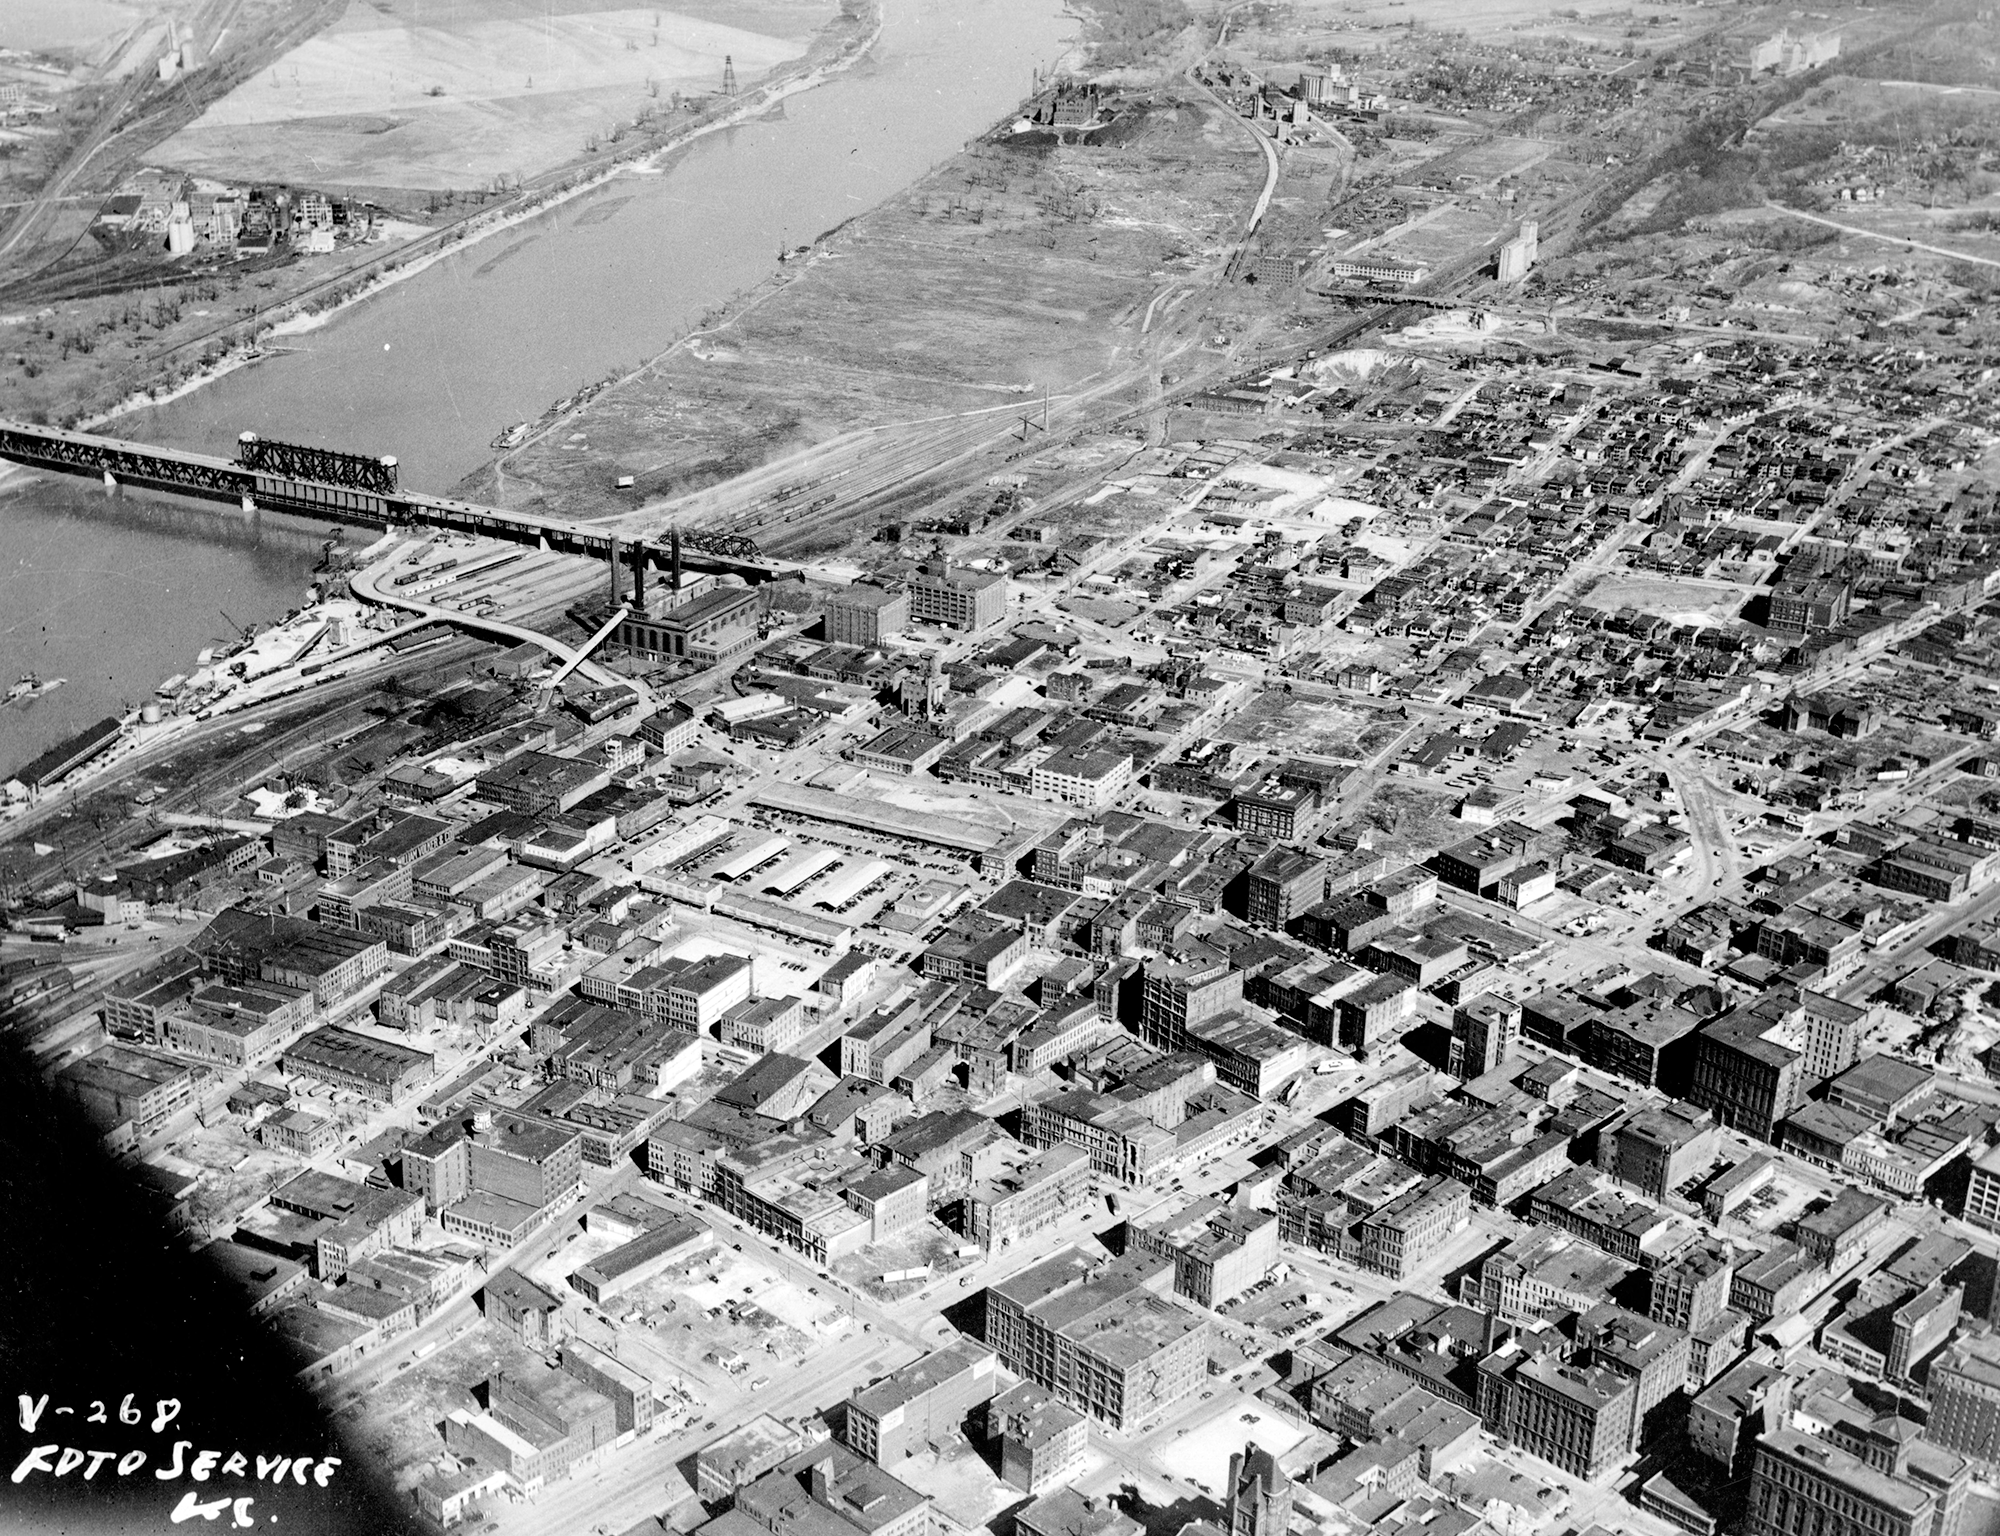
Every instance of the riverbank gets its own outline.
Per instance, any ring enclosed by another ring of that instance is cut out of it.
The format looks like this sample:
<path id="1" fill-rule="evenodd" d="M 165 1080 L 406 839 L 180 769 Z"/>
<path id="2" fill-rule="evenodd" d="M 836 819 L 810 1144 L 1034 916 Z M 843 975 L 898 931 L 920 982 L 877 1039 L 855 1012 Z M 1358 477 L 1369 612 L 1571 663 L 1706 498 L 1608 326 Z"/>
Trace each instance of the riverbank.
<path id="1" fill-rule="evenodd" d="M 883 30 L 857 64 L 747 121 L 627 170 L 547 219 L 529 220 L 456 260 L 438 262 L 335 314 L 291 318 L 286 330 L 163 406 L 128 413 L 105 430 L 136 439 L 229 457 L 241 432 L 399 457 L 405 485 L 441 492 L 494 458 L 494 435 L 704 327 L 702 317 L 772 272 L 791 280 L 807 263 L 776 264 L 775 254 L 897 194 L 1024 98 L 1036 68 L 1064 51 L 1074 31 L 1057 0 L 887 0 L 864 36 Z M 34 484 L 0 524 L 1 680 L 29 671 L 72 679 L 27 715 L 41 746 L 74 732 L 42 727 L 44 713 L 95 693 L 98 706 L 74 730 L 141 698 L 214 638 L 275 619 L 300 601 L 322 538 L 215 507 L 107 499 L 94 484 L 48 480 Z"/>
<path id="2" fill-rule="evenodd" d="M 115 402 L 65 423 L 81 430 L 91 430 L 137 411 L 179 400 L 270 355 L 270 341 L 310 334 L 343 313 L 419 275 L 456 253 L 534 221 L 629 174 L 657 174 L 704 139 L 761 117 L 786 100 L 826 83 L 867 57 L 882 37 L 884 18 L 881 0 L 855 0 L 855 11 L 827 25 L 802 59 L 782 66 L 727 107 L 711 111 L 660 139 L 569 165 L 505 201 L 418 236 L 355 269 L 336 274 L 278 302 L 249 322 L 231 322 L 177 344 L 160 359 L 156 372 Z M 853 33 L 828 49 L 821 42 L 845 30 Z"/>
<path id="3" fill-rule="evenodd" d="M 1227 111 L 1177 77 L 1119 99 L 1118 118 L 1085 144 L 1056 145 L 1047 133 L 1015 132 L 1017 106 L 894 196 L 840 224 L 692 338 L 683 337 L 457 486 L 460 495 L 579 519 L 688 517 L 809 556 L 862 531 L 845 511 L 921 485 L 935 499 L 935 468 L 986 442 L 1022 441 L 1044 421 L 990 420 L 995 393 L 1012 394 L 1068 412 L 1126 409 L 1156 394 L 1163 364 L 1186 376 L 1205 333 L 1200 321 L 1227 257 L 1266 180 L 1267 164 L 1251 136 L 1235 131 Z M 730 486 L 735 476 L 796 461 L 797 472 Z M 854 434 L 892 428 L 860 449 Z"/>
<path id="4" fill-rule="evenodd" d="M 92 481 L 53 478 L 18 469 L 0 475 L 0 686 L 24 674 L 67 677 L 67 686 L 29 705 L 0 709 L 0 776 L 104 717 L 131 713 L 173 672 L 193 672 L 201 650 L 237 641 L 243 629 L 261 630 L 303 604 L 323 547 L 337 531 L 325 523 L 133 493 L 110 496 Z"/>

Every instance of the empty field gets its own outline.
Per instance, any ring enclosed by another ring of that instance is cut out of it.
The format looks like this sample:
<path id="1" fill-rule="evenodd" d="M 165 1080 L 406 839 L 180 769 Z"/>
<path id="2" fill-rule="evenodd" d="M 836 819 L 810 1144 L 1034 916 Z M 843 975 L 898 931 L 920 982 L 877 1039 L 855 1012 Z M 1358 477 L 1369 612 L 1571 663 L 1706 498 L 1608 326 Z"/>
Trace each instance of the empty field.
<path id="1" fill-rule="evenodd" d="M 90 51 L 164 9 L 156 4 L 120 4 L 102 0 L 8 0 L 0 9 L 0 48 L 28 51 Z"/>
<path id="2" fill-rule="evenodd" d="M 583 152 L 587 141 L 650 110 L 669 111 L 675 91 L 699 96 L 720 90 L 726 57 L 744 86 L 806 51 L 805 35 L 819 8 L 795 7 L 786 37 L 655 9 L 559 5 L 525 13 L 513 6 L 428 5 L 402 0 L 392 8 L 354 1 L 342 19 L 224 97 L 156 152 L 161 163 L 223 177 L 292 179 L 320 185 L 467 187 L 536 174 Z M 786 12 L 772 8 L 757 19 L 785 26 Z"/>

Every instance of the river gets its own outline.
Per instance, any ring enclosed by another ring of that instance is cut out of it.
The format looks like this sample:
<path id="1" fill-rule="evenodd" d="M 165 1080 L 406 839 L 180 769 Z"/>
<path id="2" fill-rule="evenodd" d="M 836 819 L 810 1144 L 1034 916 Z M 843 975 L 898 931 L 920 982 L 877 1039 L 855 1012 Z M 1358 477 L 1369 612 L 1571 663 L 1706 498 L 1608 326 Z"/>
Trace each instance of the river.
<path id="1" fill-rule="evenodd" d="M 800 244 L 883 201 L 953 154 L 1030 92 L 1034 67 L 1054 64 L 1075 33 L 1058 0 L 885 0 L 882 38 L 857 66 L 783 103 L 783 114 L 711 134 L 676 154 L 659 172 L 628 174 L 519 226 L 488 237 L 281 345 L 287 349 L 170 404 L 128 414 L 100 430 L 136 439 L 230 454 L 241 431 L 400 458 L 405 485 L 442 492 L 492 457 L 491 439 L 584 384 L 664 350 L 708 309 L 772 274 L 781 243 Z M 144 501 L 109 501 L 95 488 L 35 483 L 0 497 L 0 689 L 24 672 L 68 677 L 68 685 L 26 707 L 0 708 L 0 773 L 192 666 L 196 650 L 228 632 L 221 612 L 246 625 L 272 620 L 302 600 L 321 539 L 297 524 Z"/>

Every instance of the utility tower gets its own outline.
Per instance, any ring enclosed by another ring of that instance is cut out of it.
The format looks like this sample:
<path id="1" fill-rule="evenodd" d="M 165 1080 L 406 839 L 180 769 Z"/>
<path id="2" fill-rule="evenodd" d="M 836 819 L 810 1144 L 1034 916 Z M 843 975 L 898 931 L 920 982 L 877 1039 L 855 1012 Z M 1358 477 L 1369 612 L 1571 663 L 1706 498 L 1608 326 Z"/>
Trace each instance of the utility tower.
<path id="1" fill-rule="evenodd" d="M 738 85 L 733 65 L 733 57 L 725 54 L 725 65 L 723 77 L 722 92 L 725 96 L 732 97 L 738 93 Z"/>

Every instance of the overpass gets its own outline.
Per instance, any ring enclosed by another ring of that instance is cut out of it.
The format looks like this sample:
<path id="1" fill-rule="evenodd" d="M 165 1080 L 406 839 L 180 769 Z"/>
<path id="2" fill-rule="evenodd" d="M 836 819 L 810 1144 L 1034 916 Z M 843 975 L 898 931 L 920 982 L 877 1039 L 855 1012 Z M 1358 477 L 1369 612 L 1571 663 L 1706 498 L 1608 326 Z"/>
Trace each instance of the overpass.
<path id="1" fill-rule="evenodd" d="M 108 490 L 127 486 L 240 506 L 248 512 L 263 509 L 386 527 L 420 525 L 460 534 L 485 536 L 541 549 L 607 561 L 615 594 L 627 564 L 640 597 L 648 571 L 676 572 L 679 567 L 737 575 L 754 584 L 794 574 L 797 565 L 764 557 L 752 540 L 738 536 L 670 531 L 670 548 L 663 550 L 591 524 L 475 504 L 397 487 L 397 460 L 275 443 L 244 432 L 237 460 L 50 427 L 0 420 L 0 457 L 30 468 L 102 480 Z"/>
<path id="2" fill-rule="evenodd" d="M 469 614 L 387 591 L 378 579 L 383 567 L 356 572 L 350 580 L 354 592 L 365 600 L 420 615 L 421 625 L 441 623 L 523 644 L 531 644 L 549 653 L 560 668 L 558 680 L 565 679 L 574 671 L 581 670 L 595 685 L 627 688 L 637 696 L 643 714 L 650 714 L 659 704 L 649 687 L 641 679 L 622 676 L 589 659 L 589 654 L 613 626 L 609 625 L 583 648 L 573 648 L 537 630 L 492 617 Z M 618 618 L 627 611 L 621 607 Z"/>

